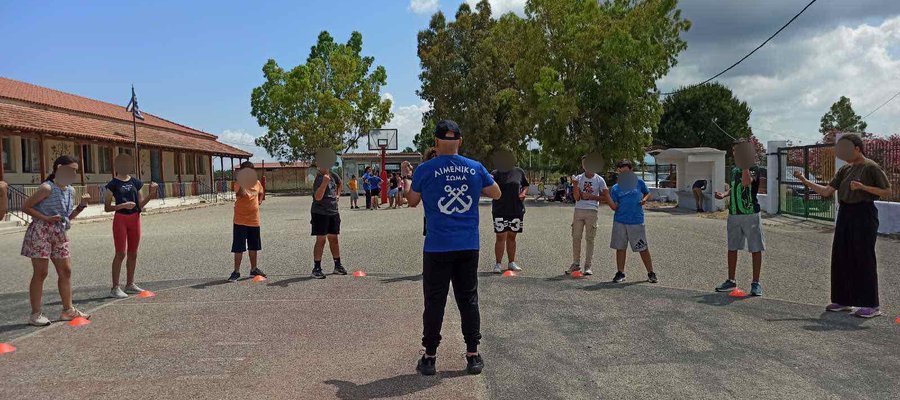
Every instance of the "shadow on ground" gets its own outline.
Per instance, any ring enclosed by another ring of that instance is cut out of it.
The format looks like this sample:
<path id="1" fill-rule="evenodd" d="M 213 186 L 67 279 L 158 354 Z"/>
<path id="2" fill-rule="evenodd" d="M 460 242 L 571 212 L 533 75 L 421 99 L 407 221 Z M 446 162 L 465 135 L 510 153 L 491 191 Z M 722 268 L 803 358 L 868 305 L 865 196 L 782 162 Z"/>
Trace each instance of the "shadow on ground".
<path id="1" fill-rule="evenodd" d="M 442 372 L 433 377 L 423 377 L 418 374 L 407 374 L 379 380 L 364 384 L 357 384 L 352 382 L 339 380 L 328 380 L 323 383 L 334 386 L 338 389 L 336 396 L 340 399 L 350 400 L 391 398 L 410 395 L 430 388 L 440 384 L 442 379 L 446 379 L 466 376 L 466 370 Z"/>

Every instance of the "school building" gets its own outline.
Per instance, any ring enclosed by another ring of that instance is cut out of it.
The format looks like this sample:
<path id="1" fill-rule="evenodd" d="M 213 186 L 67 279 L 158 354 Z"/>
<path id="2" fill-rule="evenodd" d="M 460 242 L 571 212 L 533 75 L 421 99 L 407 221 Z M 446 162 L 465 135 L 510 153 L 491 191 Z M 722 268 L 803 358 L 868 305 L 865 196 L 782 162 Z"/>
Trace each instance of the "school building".
<path id="1" fill-rule="evenodd" d="M 91 193 L 93 203 L 100 201 L 101 188 L 113 177 L 113 161 L 116 154 L 134 152 L 134 130 L 132 115 L 123 105 L 112 104 L 19 81 L 0 77 L 0 153 L 3 157 L 0 178 L 11 186 L 11 200 L 16 204 L 19 197 L 27 196 L 51 173 L 53 161 L 60 155 L 70 155 L 80 161 L 80 185 L 76 185 L 76 191 Z M 136 120 L 137 141 L 140 151 L 139 178 L 146 182 L 152 181 L 159 183 L 165 196 L 187 196 L 215 192 L 215 186 L 213 180 L 214 158 L 219 158 L 217 167 L 224 167 L 225 161 L 236 162 L 250 158 L 252 154 L 217 141 L 214 135 L 182 125 L 148 113 L 142 113 L 145 120 Z"/>

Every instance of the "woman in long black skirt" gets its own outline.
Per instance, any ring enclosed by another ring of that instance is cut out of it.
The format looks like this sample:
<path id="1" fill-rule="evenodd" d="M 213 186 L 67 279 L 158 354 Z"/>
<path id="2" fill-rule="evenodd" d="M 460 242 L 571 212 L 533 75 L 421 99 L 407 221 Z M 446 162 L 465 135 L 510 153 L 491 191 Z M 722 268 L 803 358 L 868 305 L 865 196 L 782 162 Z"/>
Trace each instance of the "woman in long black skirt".
<path id="1" fill-rule="evenodd" d="M 844 134 L 835 145 L 835 156 L 848 163 L 839 169 L 828 186 L 823 186 L 809 180 L 798 170 L 793 175 L 806 186 L 828 199 L 837 191 L 839 206 L 833 242 L 831 266 L 831 303 L 826 307 L 826 311 L 854 311 L 854 316 L 868 318 L 881 315 L 879 308 L 876 253 L 875 248 L 879 223 L 877 209 L 873 201 L 891 195 L 890 184 L 880 165 L 864 156 L 864 143 L 858 134 Z"/>

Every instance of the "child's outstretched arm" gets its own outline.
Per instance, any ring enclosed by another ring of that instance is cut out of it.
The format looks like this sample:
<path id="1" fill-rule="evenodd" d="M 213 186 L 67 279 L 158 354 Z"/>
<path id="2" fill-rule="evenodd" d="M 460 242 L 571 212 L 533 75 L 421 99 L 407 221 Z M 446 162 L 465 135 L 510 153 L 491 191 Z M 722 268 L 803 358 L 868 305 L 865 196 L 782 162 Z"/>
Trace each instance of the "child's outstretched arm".
<path id="1" fill-rule="evenodd" d="M 78 217 L 82 211 L 86 208 L 91 197 L 89 194 L 86 193 L 81 196 L 81 201 L 77 207 L 72 211 L 68 217 L 70 221 Z"/>
<path id="2" fill-rule="evenodd" d="M 158 191 L 158 186 L 155 182 L 151 182 L 148 190 L 149 194 L 145 199 L 143 195 L 139 190 L 138 193 L 138 202 L 140 206 L 139 208 L 143 210 L 147 205 L 149 201 L 157 197 Z"/>

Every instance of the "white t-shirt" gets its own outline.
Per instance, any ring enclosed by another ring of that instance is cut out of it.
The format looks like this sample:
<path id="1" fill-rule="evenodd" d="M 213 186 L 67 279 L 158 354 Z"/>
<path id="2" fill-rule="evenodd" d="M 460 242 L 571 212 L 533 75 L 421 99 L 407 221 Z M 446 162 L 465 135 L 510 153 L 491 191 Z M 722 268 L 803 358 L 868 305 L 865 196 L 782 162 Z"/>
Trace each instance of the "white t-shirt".
<path id="1" fill-rule="evenodd" d="M 583 174 L 577 176 L 575 180 L 581 193 L 585 194 L 599 195 L 608 189 L 606 182 L 600 175 L 595 173 L 592 177 L 588 178 Z M 582 209 L 599 210 L 599 200 L 580 200 L 576 202 L 575 209 Z"/>

